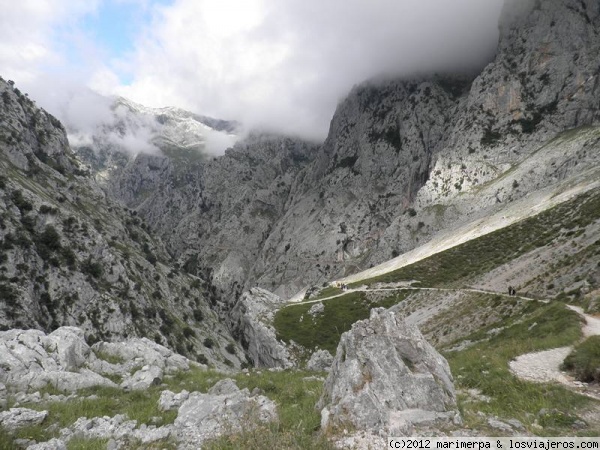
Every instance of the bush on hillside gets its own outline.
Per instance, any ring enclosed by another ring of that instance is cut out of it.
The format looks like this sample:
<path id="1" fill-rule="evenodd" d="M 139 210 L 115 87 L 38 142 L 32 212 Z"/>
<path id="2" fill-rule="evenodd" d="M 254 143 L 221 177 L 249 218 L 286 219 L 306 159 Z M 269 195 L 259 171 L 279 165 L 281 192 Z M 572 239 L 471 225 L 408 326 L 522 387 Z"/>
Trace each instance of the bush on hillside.
<path id="1" fill-rule="evenodd" d="M 578 345 L 573 350 L 564 361 L 561 369 L 571 371 L 577 379 L 584 382 L 600 381 L 600 336 L 593 336 Z"/>

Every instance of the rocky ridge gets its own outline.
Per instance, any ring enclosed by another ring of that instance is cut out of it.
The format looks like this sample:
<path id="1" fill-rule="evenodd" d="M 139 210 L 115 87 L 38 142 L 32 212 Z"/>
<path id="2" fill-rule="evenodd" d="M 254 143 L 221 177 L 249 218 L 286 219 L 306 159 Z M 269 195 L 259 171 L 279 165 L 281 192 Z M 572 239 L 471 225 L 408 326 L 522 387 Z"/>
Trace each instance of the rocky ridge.
<path id="1" fill-rule="evenodd" d="M 110 200 L 69 148 L 64 128 L 56 119 L 39 108 L 10 83 L 0 80 L 1 107 L 0 112 L 0 283 L 0 326 L 4 328 L 32 328 L 51 331 L 65 324 L 81 327 L 90 341 L 128 338 L 134 336 L 144 336 L 205 362 L 212 362 L 220 366 L 241 364 L 243 350 L 224 351 L 228 344 L 234 345 L 225 327 L 219 323 L 209 303 L 216 303 L 216 289 L 204 278 L 181 273 L 158 238 L 150 234 L 150 230 L 139 214 Z"/>

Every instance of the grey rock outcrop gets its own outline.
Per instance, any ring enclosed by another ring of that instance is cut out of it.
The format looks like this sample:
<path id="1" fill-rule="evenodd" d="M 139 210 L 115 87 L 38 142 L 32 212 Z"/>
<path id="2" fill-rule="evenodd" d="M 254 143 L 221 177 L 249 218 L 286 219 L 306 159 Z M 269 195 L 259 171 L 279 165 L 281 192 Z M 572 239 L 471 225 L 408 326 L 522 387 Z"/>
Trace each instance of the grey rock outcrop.
<path id="1" fill-rule="evenodd" d="M 160 367 L 154 366 L 144 366 L 122 382 L 120 386 L 121 387 L 126 390 L 146 390 L 150 387 L 161 383 L 163 378 L 163 371 Z"/>
<path id="2" fill-rule="evenodd" d="M 256 367 L 279 367 L 288 368 L 294 366 L 286 346 L 276 338 L 275 330 L 271 324 L 275 312 L 284 302 L 281 298 L 264 289 L 258 288 L 253 288 L 242 294 L 229 313 L 229 326 L 235 339 L 240 341 L 248 357 Z"/>
<path id="3" fill-rule="evenodd" d="M 49 441 L 35 444 L 27 447 L 28 450 L 67 450 L 65 442 L 59 439 L 54 438 Z"/>
<path id="4" fill-rule="evenodd" d="M 62 327 L 47 335 L 38 330 L 13 330 L 0 332 L 0 381 L 12 389 L 22 390 L 39 389 L 49 384 L 61 390 L 75 391 L 82 388 L 94 386 L 116 386 L 112 381 L 86 368 L 85 364 L 90 360 L 94 360 L 95 356 L 85 341 L 83 331 L 74 327 Z"/>
<path id="5" fill-rule="evenodd" d="M 12 330 L 0 333 L 0 381 L 8 390 L 17 391 L 16 401 L 25 402 L 41 402 L 41 393 L 24 394 L 29 390 L 36 390 L 50 385 L 60 390 L 73 392 L 83 388 L 98 386 L 119 387 L 115 383 L 103 375 L 117 375 L 124 378 L 121 384 L 122 388 L 132 390 L 142 390 L 162 382 L 163 374 L 171 374 L 190 369 L 190 360 L 173 352 L 167 348 L 143 338 L 135 338 L 119 343 L 98 342 L 91 347 L 85 342 L 83 330 L 75 327 L 62 327 L 47 335 L 38 330 Z M 122 362 L 110 363 L 102 359 L 111 357 Z M 44 400 L 51 400 L 50 396 L 45 395 Z M 52 399 L 59 400 L 56 395 Z"/>
<path id="6" fill-rule="evenodd" d="M 127 416 L 122 414 L 111 417 L 97 417 L 89 419 L 84 417 L 80 418 L 71 426 L 60 430 L 61 439 L 67 442 L 76 437 L 88 439 L 113 439 L 117 441 L 134 439 L 139 441 L 143 444 L 147 444 L 156 441 L 166 439 L 171 435 L 172 429 L 170 426 L 160 427 L 141 425 L 138 429 L 136 420 L 128 420 Z"/>
<path id="7" fill-rule="evenodd" d="M 121 414 L 110 417 L 79 418 L 74 424 L 60 430 L 60 442 L 67 443 L 75 437 L 87 439 L 110 439 L 116 448 L 127 448 L 127 443 L 136 442 L 144 445 L 168 439 L 176 441 L 179 449 L 194 449 L 201 448 L 204 441 L 215 438 L 225 433 L 233 433 L 250 428 L 259 423 L 265 423 L 278 420 L 275 403 L 260 394 L 252 394 L 246 389 L 240 390 L 232 379 L 225 379 L 218 382 L 205 394 L 197 392 L 182 391 L 179 395 L 169 391 L 162 391 L 158 406 L 162 411 L 178 409 L 178 415 L 173 425 L 157 426 L 143 424 L 139 425 L 136 420 L 131 420 L 125 415 Z M 39 445 L 49 445 L 41 448 L 53 449 L 51 441 Z"/>
<path id="8" fill-rule="evenodd" d="M 132 338 L 121 342 L 100 342 L 93 345 L 92 349 L 96 352 L 121 359 L 127 362 L 131 362 L 144 365 L 155 366 L 168 373 L 172 373 L 181 370 L 189 370 L 189 360 L 185 357 L 176 353 L 169 349 L 146 338 Z"/>
<path id="9" fill-rule="evenodd" d="M 260 422 L 264 423 L 278 420 L 275 403 L 262 395 L 251 395 L 248 389 L 239 390 L 234 381 L 227 378 L 219 382 L 205 394 L 193 392 L 180 408 L 174 426 L 181 448 L 186 449 L 196 449 L 206 440 L 216 437 L 225 432 L 235 432 L 249 428 Z"/>
<path id="10" fill-rule="evenodd" d="M 308 314 L 314 317 L 315 317 L 323 313 L 325 308 L 323 302 L 318 302 L 320 303 L 316 303 L 309 309 Z"/>
<path id="11" fill-rule="evenodd" d="M 159 400 L 158 408 L 162 411 L 166 411 L 178 409 L 184 401 L 188 399 L 190 394 L 188 391 L 184 390 L 176 394 L 168 390 L 164 390 L 166 391 L 162 391 Z"/>
<path id="12" fill-rule="evenodd" d="M 342 335 L 333 365 L 324 386 L 324 391 L 317 405 L 322 411 L 322 425 L 323 429 L 351 424 L 359 430 L 386 430 L 390 433 L 404 434 L 413 432 L 415 427 L 461 420 L 458 414 L 452 376 L 447 362 L 423 337 L 417 328 L 401 320 L 392 312 L 380 308 L 372 310 L 370 318 L 354 324 L 351 330 Z"/>
<path id="13" fill-rule="evenodd" d="M 326 350 L 316 350 L 311 356 L 306 365 L 306 369 L 313 371 L 325 371 L 329 372 L 333 363 L 334 357 Z"/>
<path id="14" fill-rule="evenodd" d="M 48 415 L 48 411 L 38 411 L 26 408 L 12 408 L 7 411 L 0 412 L 0 424 L 6 429 L 10 431 L 29 426 L 33 426 L 41 424 Z"/>

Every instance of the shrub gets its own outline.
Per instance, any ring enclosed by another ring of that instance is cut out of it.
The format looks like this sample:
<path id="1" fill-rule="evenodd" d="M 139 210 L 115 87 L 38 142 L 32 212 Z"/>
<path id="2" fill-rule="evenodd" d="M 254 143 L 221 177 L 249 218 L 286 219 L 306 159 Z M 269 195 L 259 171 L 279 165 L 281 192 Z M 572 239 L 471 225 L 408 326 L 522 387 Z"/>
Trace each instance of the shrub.
<path id="1" fill-rule="evenodd" d="M 1 285 L 0 283 L 0 298 L 2 298 L 6 304 L 10 304 L 14 303 L 18 299 L 18 295 L 16 289 L 8 284 L 6 284 L 2 283 Z"/>
<path id="2" fill-rule="evenodd" d="M 41 205 L 39 209 L 39 213 L 42 214 L 55 214 L 59 211 L 57 209 L 47 205 Z"/>
<path id="3" fill-rule="evenodd" d="M 573 372 L 576 378 L 581 381 L 586 382 L 600 381 L 600 336 L 592 336 L 575 347 L 573 351 L 567 356 L 561 368 Z"/>
<path id="4" fill-rule="evenodd" d="M 188 327 L 184 327 L 183 330 L 183 334 L 187 339 L 196 335 L 195 331 L 192 328 Z"/>
<path id="5" fill-rule="evenodd" d="M 31 211 L 33 208 L 32 204 L 24 198 L 21 191 L 15 190 L 13 192 L 11 197 L 12 201 L 17 208 L 23 213 L 27 211 Z"/>
<path id="6" fill-rule="evenodd" d="M 205 338 L 203 342 L 204 346 L 210 349 L 213 348 L 214 344 L 214 341 L 210 338 Z"/>
<path id="7" fill-rule="evenodd" d="M 50 225 L 47 225 L 43 233 L 39 237 L 39 243 L 45 246 L 50 250 L 55 251 L 61 249 L 60 236 L 54 227 Z"/>
<path id="8" fill-rule="evenodd" d="M 194 319 L 198 322 L 201 322 L 204 318 L 202 311 L 198 309 L 197 309 L 193 311 L 193 315 Z"/>
<path id="9" fill-rule="evenodd" d="M 229 343 L 226 347 L 226 351 L 231 354 L 235 354 L 235 347 L 233 343 Z"/>
<path id="10" fill-rule="evenodd" d="M 91 276 L 95 278 L 100 278 L 103 273 L 103 268 L 101 264 L 97 262 L 93 262 L 90 256 L 84 263 L 81 268 L 82 272 Z"/>
<path id="11" fill-rule="evenodd" d="M 493 131 L 489 128 L 485 130 L 484 131 L 484 132 L 480 142 L 482 146 L 492 146 L 494 145 L 501 140 L 502 136 L 499 132 L 495 131 Z"/>

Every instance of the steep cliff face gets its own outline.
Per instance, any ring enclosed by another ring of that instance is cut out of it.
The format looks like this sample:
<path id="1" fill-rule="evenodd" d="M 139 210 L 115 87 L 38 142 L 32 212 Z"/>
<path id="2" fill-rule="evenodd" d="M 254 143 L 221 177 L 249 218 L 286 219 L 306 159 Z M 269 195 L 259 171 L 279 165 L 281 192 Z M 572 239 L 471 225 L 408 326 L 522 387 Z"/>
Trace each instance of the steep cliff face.
<path id="1" fill-rule="evenodd" d="M 231 339 L 208 304 L 216 301 L 216 291 L 203 279 L 182 274 L 171 265 L 171 260 L 161 241 L 148 233 L 148 227 L 136 212 L 110 201 L 68 147 L 65 130 L 56 119 L 40 109 L 17 89 L 0 78 L 0 328 L 5 329 L 19 327 L 50 331 L 64 325 L 74 325 L 84 329 L 89 341 L 119 339 L 134 336 L 145 336 L 196 359 L 222 366 L 240 364 L 240 359 L 224 349 Z M 209 350 L 205 344 L 207 338 L 214 343 Z"/>
<path id="2" fill-rule="evenodd" d="M 265 243 L 261 259 L 253 268 L 253 277 L 262 285 L 279 287 L 276 291 L 282 295 L 289 295 L 311 284 L 319 283 L 363 265 L 368 260 L 370 252 L 377 247 L 381 236 L 395 217 L 411 215 L 410 207 L 416 193 L 428 178 L 432 158 L 444 145 L 450 118 L 460 104 L 462 95 L 469 84 L 468 80 L 432 78 L 417 80 L 386 80 L 362 85 L 354 89 L 338 108 L 332 122 L 329 136 L 314 162 L 302 171 L 302 183 L 294 200 Z"/>
<path id="3" fill-rule="evenodd" d="M 158 157 L 140 155 L 126 167 L 111 187 L 120 199 L 127 199 L 148 222 L 152 229 L 161 235 L 169 251 L 179 262 L 183 270 L 196 275 L 208 266 L 213 272 L 213 282 L 223 290 L 225 303 L 232 302 L 248 282 L 251 269 L 261 258 L 260 252 L 275 226 L 293 202 L 302 181 L 297 179 L 302 170 L 316 155 L 316 146 L 288 138 L 259 135 L 251 137 L 226 152 L 223 157 L 184 162 L 187 157 L 181 154 Z"/>

